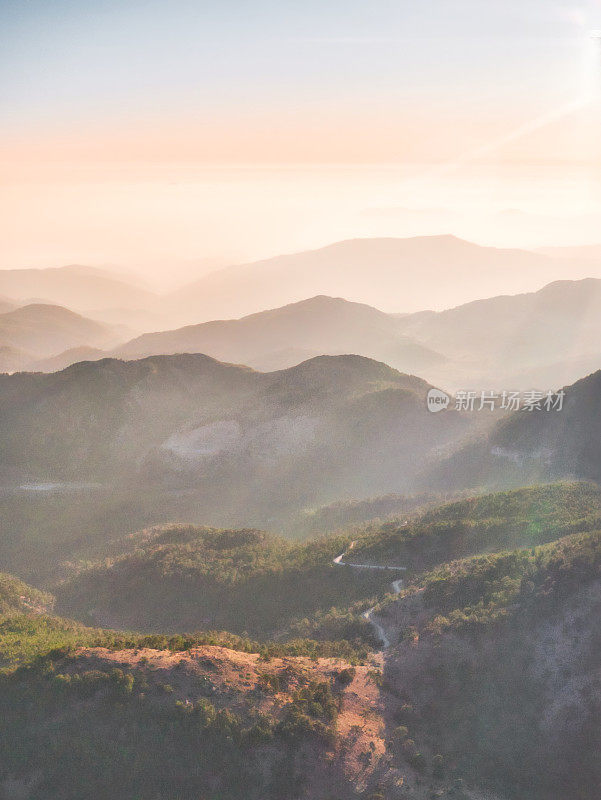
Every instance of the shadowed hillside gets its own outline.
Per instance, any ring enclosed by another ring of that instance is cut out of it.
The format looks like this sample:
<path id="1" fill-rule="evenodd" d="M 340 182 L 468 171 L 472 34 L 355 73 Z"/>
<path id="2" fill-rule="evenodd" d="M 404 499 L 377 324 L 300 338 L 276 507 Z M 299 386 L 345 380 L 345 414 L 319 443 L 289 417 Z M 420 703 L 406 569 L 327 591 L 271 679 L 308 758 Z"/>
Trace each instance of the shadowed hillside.
<path id="1" fill-rule="evenodd" d="M 601 535 L 597 532 L 570 536 L 542 547 L 489 555 L 452 563 L 412 579 L 399 600 L 381 611 L 383 622 L 399 643 L 389 652 L 383 678 L 400 699 L 395 716 L 399 727 L 390 730 L 400 754 L 421 753 L 425 770 L 429 761 L 443 776 L 450 767 L 469 785 L 486 785 L 510 799 L 556 800 L 559 796 L 592 800 L 598 795 L 601 695 L 598 678 L 601 653 L 597 622 L 601 607 Z"/>
<path id="2" fill-rule="evenodd" d="M 559 483 L 485 495 L 464 499 L 427 510 L 413 518 L 402 522 L 392 520 L 379 525 L 367 525 L 357 538 L 353 550 L 353 558 L 363 562 L 405 564 L 415 570 L 427 569 L 444 562 L 476 554 L 520 547 L 531 547 L 555 540 L 571 533 L 601 529 L 601 491 L 597 485 L 585 483 Z"/>
<path id="3" fill-rule="evenodd" d="M 264 374 L 245 368 L 221 363 L 202 355 L 158 356 L 130 363 L 107 359 L 96 362 L 83 362 L 53 375 L 21 374 L 0 377 L 0 451 L 5 479 L 13 482 L 98 482 L 141 491 L 182 490 L 181 503 L 198 507 L 194 518 L 229 525 L 233 522 L 262 527 L 307 507 L 315 507 L 347 498 L 408 490 L 419 467 L 425 465 L 435 452 L 458 440 L 468 430 L 471 420 L 451 411 L 443 415 L 429 415 L 424 404 L 428 385 L 418 378 L 402 374 L 378 362 L 356 356 L 320 357 L 286 370 Z"/>
<path id="4" fill-rule="evenodd" d="M 601 414 L 601 372 L 597 372 L 564 389 L 565 395 L 562 410 L 548 411 L 543 408 L 517 411 L 495 425 L 487 435 L 462 448 L 423 477 L 425 484 L 430 487 L 508 486 L 567 478 L 601 481 Z"/>
<path id="5" fill-rule="evenodd" d="M 180 525 L 159 527 L 130 536 L 121 543 L 126 555 L 84 569 L 57 588 L 59 613 L 112 628 L 167 632 L 205 628 L 229 630 L 263 638 L 284 634 L 293 623 L 337 607 L 341 610 L 322 624 L 321 638 L 375 642 L 367 623 L 342 611 L 356 604 L 355 615 L 368 607 L 364 601 L 387 591 L 389 576 L 368 571 L 359 575 L 333 564 L 333 560 L 348 544 L 348 538 L 340 537 L 297 545 L 259 531 L 247 530 L 233 531 L 198 528 Z"/>
<path id="6" fill-rule="evenodd" d="M 149 636 L 90 628 L 47 614 L 52 598 L 7 575 L 0 580 L 0 657 L 3 663 L 0 728 L 5 745 L 0 773 L 3 794 L 39 799 L 94 797 L 113 797 L 116 782 L 129 794 L 152 800 L 158 789 L 191 800 L 210 791 L 233 800 L 243 797 L 304 799 L 469 800 L 554 800 L 561 797 L 595 800 L 599 778 L 599 653 L 598 618 L 601 607 L 601 543 L 599 531 L 589 531 L 599 516 L 599 491 L 590 485 L 557 485 L 467 499 L 427 511 L 413 522 L 413 541 L 425 543 L 423 563 L 414 562 L 397 599 L 381 594 L 376 619 L 383 625 L 392 646 L 373 655 L 335 635 L 328 641 L 297 639 L 269 643 L 217 632 Z M 235 613 L 244 614 L 262 602 L 256 578 L 269 577 L 265 588 L 307 580 L 302 593 L 288 593 L 302 614 L 317 597 L 331 591 L 345 604 L 352 579 L 358 591 L 372 589 L 352 567 L 332 565 L 331 554 L 350 541 L 311 542 L 297 548 L 256 531 L 218 531 L 171 525 L 129 536 L 130 555 L 80 574 L 70 588 L 88 586 L 105 610 L 117 598 L 124 610 L 155 608 L 152 592 L 163 601 L 170 579 L 174 613 L 212 596 L 207 579 L 227 587 L 234 598 L 245 584 L 253 587 Z M 473 549 L 489 550 L 519 539 L 525 548 L 490 552 L 421 569 L 432 556 L 431 537 L 448 537 L 450 522 L 462 527 Z M 364 558 L 370 537 L 382 558 L 384 530 L 363 532 L 356 554 Z M 538 545 L 571 529 L 589 530 Z M 265 598 L 264 615 L 273 603 Z"/>

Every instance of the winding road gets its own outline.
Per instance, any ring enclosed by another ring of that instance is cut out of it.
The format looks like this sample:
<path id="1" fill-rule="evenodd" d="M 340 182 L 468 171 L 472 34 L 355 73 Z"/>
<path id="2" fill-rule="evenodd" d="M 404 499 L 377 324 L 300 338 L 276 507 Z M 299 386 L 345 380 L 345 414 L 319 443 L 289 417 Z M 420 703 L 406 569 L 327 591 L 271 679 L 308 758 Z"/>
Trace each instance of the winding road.
<path id="1" fill-rule="evenodd" d="M 348 550 L 333 559 L 333 563 L 338 566 L 344 566 L 361 569 L 405 571 L 408 567 L 400 566 L 388 566 L 354 563 L 342 560 L 354 546 L 356 541 L 352 541 Z M 374 606 L 363 613 L 362 615 L 372 626 L 375 630 L 382 644 L 382 649 L 387 649 L 391 644 L 383 628 L 377 621 L 373 619 L 373 613 L 376 607 Z M 398 578 L 391 583 L 395 595 L 399 594 L 403 586 L 403 579 Z"/>

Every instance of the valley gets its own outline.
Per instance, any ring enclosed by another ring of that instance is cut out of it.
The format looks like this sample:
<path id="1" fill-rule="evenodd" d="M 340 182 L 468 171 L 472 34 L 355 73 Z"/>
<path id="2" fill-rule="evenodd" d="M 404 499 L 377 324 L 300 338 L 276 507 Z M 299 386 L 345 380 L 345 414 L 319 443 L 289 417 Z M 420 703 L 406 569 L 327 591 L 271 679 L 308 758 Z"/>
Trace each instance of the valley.
<path id="1" fill-rule="evenodd" d="M 598 781 L 599 636 L 601 500 L 597 414 L 599 371 L 565 386 L 561 411 L 457 410 L 451 395 L 448 410 L 432 415 L 425 401 L 431 388 L 467 381 L 492 388 L 513 377 L 524 387 L 537 375 L 569 376 L 595 362 L 597 282 L 566 282 L 529 294 L 492 298 L 446 311 L 396 315 L 344 299 L 320 296 L 249 316 L 129 337 L 126 328 L 49 305 L 8 303 L 0 318 L 7 372 L 0 375 L 0 733 L 9 742 L 0 771 L 0 796 L 12 800 L 74 800 L 123 796 L 270 800 L 564 800 L 594 800 Z M 556 341 L 543 333 L 558 324 Z"/>
<path id="2" fill-rule="evenodd" d="M 601 0 L 456 0 L 341 2 L 71 0 L 0 2 L 0 449 L 0 800 L 601 800 Z"/>
<path id="3" fill-rule="evenodd" d="M 137 337 L 114 350 L 88 349 L 124 332 L 59 308 L 26 306 L 0 314 L 14 346 L 51 350 L 58 341 L 74 348 L 47 360 L 45 369 L 0 374 L 0 564 L 0 695 L 2 736 L 11 740 L 0 773 L 0 796 L 13 800 L 112 799 L 116 784 L 146 800 L 176 792 L 180 798 L 356 800 L 546 800 L 567 796 L 593 800 L 598 782 L 599 637 L 601 493 L 596 465 L 598 372 L 565 387 L 561 412 L 493 410 L 483 414 L 453 408 L 432 415 L 425 402 L 432 384 L 386 363 L 457 376 L 456 364 L 477 359 L 480 378 L 506 355 L 492 341 L 507 337 L 507 322 L 540 313 L 541 332 L 574 293 L 562 336 L 590 306 L 591 336 L 578 352 L 593 348 L 595 285 L 569 284 L 514 298 L 498 298 L 445 312 L 395 317 L 364 305 L 322 297 L 245 318 Z M 534 339 L 523 361 L 538 369 L 558 347 Z M 490 328 L 489 340 L 475 342 L 484 318 Z"/>
<path id="4" fill-rule="evenodd" d="M 132 553 L 107 564 L 78 567 L 71 579 L 57 583 L 54 595 L 36 590 L 7 575 L 0 580 L 0 655 L 4 668 L 2 729 L 12 732 L 1 783 L 4 792 L 27 791 L 31 797 L 78 797 L 88 784 L 96 797 L 108 797 L 115 780 L 138 791 L 169 785 L 183 798 L 214 789 L 224 797 L 238 797 L 243 782 L 247 796 L 326 798 L 333 791 L 342 800 L 380 794 L 392 799 L 443 797 L 518 799 L 527 785 L 531 798 L 549 798 L 558 784 L 571 796 L 592 797 L 597 778 L 595 751 L 596 725 L 588 710 L 599 689 L 595 664 L 601 559 L 600 535 L 601 493 L 592 483 L 550 485 L 465 499 L 382 524 L 369 524 L 353 534 L 292 545 L 253 531 L 221 531 L 183 526 L 144 531 L 124 541 Z M 207 619 L 212 589 L 225 580 L 226 593 L 212 607 L 222 615 Z M 146 618 L 115 617 L 120 601 L 130 614 L 134 597 Z M 107 620 L 91 628 L 85 593 Z M 135 758 L 146 776 L 130 785 L 126 765 Z M 213 630 L 237 619 L 245 632 L 240 636 Z M 180 618 L 183 599 L 201 604 L 194 617 Z M 53 764 L 45 760 L 49 724 L 57 747 Z M 286 631 L 276 628 L 285 619 L 284 595 L 293 613 Z M 192 756 L 191 747 L 202 740 L 207 762 Z M 571 724 L 580 736 L 566 748 L 563 738 Z M 214 632 L 181 635 L 182 623 L 189 630 L 209 625 Z M 77 767 L 64 783 L 66 763 L 77 753 Z M 519 712 L 521 737 L 507 736 Z M 92 712 L 99 724 L 91 732 L 83 721 Z M 543 728 L 537 724 L 540 707 L 547 709 Z M 194 562 L 195 543 L 202 543 L 202 558 Z M 268 614 L 277 607 L 275 626 L 269 629 Z M 552 700 L 558 680 L 567 688 Z M 161 729 L 161 753 L 152 747 Z M 123 732 L 115 739 L 106 735 L 110 728 Z M 520 692 L 509 689 L 520 674 Z M 401 554 L 409 567 L 399 575 Z M 480 720 L 486 721 L 487 735 L 482 739 Z M 260 590 L 259 575 L 271 575 Z M 83 619 L 74 623 L 57 613 Z M 147 632 L 125 633 L 134 626 Z M 233 617 L 222 616 L 230 604 Z"/>

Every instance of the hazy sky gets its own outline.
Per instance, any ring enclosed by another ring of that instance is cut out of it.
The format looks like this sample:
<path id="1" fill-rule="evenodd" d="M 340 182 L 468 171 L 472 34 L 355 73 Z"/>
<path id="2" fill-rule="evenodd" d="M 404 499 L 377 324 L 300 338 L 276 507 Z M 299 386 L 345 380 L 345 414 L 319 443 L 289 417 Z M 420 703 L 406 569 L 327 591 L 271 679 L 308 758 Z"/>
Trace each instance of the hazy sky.
<path id="1" fill-rule="evenodd" d="M 601 206 L 600 40 L 590 34 L 601 29 L 601 1 L 574 3 L 551 0 L 365 0 L 281 2 L 262 0 L 162 0 L 0 0 L 0 96 L 3 181 L 0 211 L 8 229 L 0 250 L 0 266 L 48 265 L 70 261 L 148 265 L 151 273 L 163 264 L 208 258 L 234 260 L 318 245 L 344 236 L 395 235 L 449 230 L 483 240 L 529 244 L 595 240 Z"/>

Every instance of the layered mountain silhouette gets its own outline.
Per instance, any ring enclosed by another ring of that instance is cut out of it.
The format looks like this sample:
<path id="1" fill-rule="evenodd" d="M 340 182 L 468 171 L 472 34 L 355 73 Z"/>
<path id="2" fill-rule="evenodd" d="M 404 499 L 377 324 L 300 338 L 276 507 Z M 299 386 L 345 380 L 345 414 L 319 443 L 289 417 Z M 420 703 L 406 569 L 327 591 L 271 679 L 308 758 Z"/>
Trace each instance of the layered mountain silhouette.
<path id="1" fill-rule="evenodd" d="M 117 342 L 122 336 L 117 329 L 82 316 L 62 307 L 42 304 L 31 304 L 0 314 L 0 368 L 4 371 L 33 368 L 37 360 L 55 355 L 69 348 L 88 346 L 106 347 Z"/>
<path id="2" fill-rule="evenodd" d="M 394 317 L 364 304 L 353 303 L 337 298 L 319 296 L 301 302 L 247 316 L 241 319 L 208 322 L 175 330 L 143 335 L 116 349 L 113 354 L 120 357 L 133 358 L 150 355 L 189 352 L 202 352 L 221 360 L 245 364 L 265 371 L 292 366 L 313 356 L 351 353 L 376 358 L 404 371 L 418 373 L 426 368 L 445 360 L 443 356 L 413 341 L 399 332 L 399 322 Z"/>
<path id="3" fill-rule="evenodd" d="M 452 391 L 463 388 L 489 388 L 504 389 L 557 388 L 573 381 L 601 366 L 601 281 L 593 278 L 580 281 L 557 281 L 536 292 L 518 295 L 504 295 L 470 303 L 441 312 L 426 311 L 408 315 L 390 315 L 366 305 L 323 296 L 234 320 L 222 320 L 139 336 L 107 354 L 127 358 L 183 352 L 201 352 L 222 360 L 246 364 L 265 371 L 291 366 L 315 355 L 354 353 L 381 360 L 403 371 L 418 374 L 432 383 Z M 65 353 L 58 361 L 38 365 L 42 370 L 54 369 L 53 364 L 66 365 L 76 360 L 79 355 Z M 89 358 L 98 358 L 102 354 L 90 353 Z"/>
<path id="4" fill-rule="evenodd" d="M 198 352 L 265 371 L 290 367 L 316 355 L 354 353 L 381 360 L 405 372 L 414 373 L 448 390 L 490 388 L 500 389 L 559 388 L 601 367 L 601 283 L 598 279 L 558 280 L 535 292 L 499 295 L 462 304 L 448 310 L 390 314 L 351 299 L 379 298 L 381 307 L 399 310 L 412 306 L 422 283 L 427 290 L 420 303 L 423 309 L 437 305 L 438 286 L 433 277 L 444 262 L 458 294 L 485 294 L 498 285 L 538 285 L 551 275 L 591 268 L 592 258 L 577 260 L 521 251 L 479 247 L 451 236 L 406 239 L 370 239 L 341 242 L 322 249 L 221 270 L 163 299 L 128 284 L 116 286 L 112 275 L 85 267 L 69 267 L 56 270 L 18 270 L 0 272 L 0 289 L 12 297 L 28 287 L 39 293 L 49 287 L 81 304 L 82 291 L 88 298 L 87 305 L 106 306 L 96 318 L 127 321 L 135 328 L 154 326 L 157 332 L 142 335 L 115 349 L 84 336 L 41 351 L 21 341 L 1 338 L 0 368 L 10 372 L 16 369 L 56 370 L 81 360 L 110 356 L 137 358 L 150 355 Z M 233 320 L 239 310 L 267 307 L 278 299 L 292 299 L 295 293 L 302 296 L 298 301 Z M 197 324 L 163 331 L 168 319 L 188 317 Z M 309 292 L 330 287 L 335 291 L 344 284 L 346 299 Z M 222 309 L 229 319 L 201 322 L 204 317 L 217 315 Z"/>
<path id="5" fill-rule="evenodd" d="M 338 295 L 342 286 L 346 299 L 367 303 L 390 312 L 412 312 L 429 308 L 445 308 L 477 298 L 495 295 L 508 291 L 517 292 L 530 291 L 551 280 L 573 274 L 577 267 L 574 263 L 532 252 L 479 246 L 453 236 L 432 236 L 406 239 L 388 238 L 357 239 L 339 242 L 323 248 L 231 267 L 214 272 L 168 296 L 164 302 L 181 315 L 187 314 L 191 323 L 209 318 L 239 316 L 300 300 L 317 294 Z"/>
<path id="6" fill-rule="evenodd" d="M 22 367 L 21 370 L 37 372 L 53 372 L 60 371 L 73 364 L 83 361 L 95 361 L 106 357 L 106 351 L 92 346 L 84 345 L 80 345 L 63 351 L 53 356 L 28 362 L 26 367 Z"/>
<path id="7" fill-rule="evenodd" d="M 107 312 L 107 321 L 122 324 L 126 321 L 125 310 L 136 312 L 152 307 L 157 297 L 152 293 L 107 271 L 80 265 L 73 265 L 63 267 L 43 269 L 0 269 L 0 294 L 13 298 L 21 304 L 40 303 L 64 306 L 82 313 L 92 313 L 95 317 Z"/>
<path id="8" fill-rule="evenodd" d="M 117 272 L 79 265 L 45 269 L 0 269 L 0 295 L 20 304 L 36 301 L 62 305 L 110 322 L 125 323 L 124 312 L 130 312 L 129 324 L 138 330 L 193 324 L 219 318 L 231 319 L 321 295 L 338 296 L 343 288 L 346 299 L 372 305 L 389 312 L 408 313 L 430 308 L 439 309 L 494 295 L 532 291 L 550 280 L 596 275 L 597 253 L 596 248 L 569 248 L 542 252 L 481 246 L 450 235 L 406 238 L 369 238 L 340 241 L 325 247 L 219 269 L 184 287 L 161 296 L 142 288 L 128 273 L 122 277 Z"/>
<path id="9" fill-rule="evenodd" d="M 505 295 L 471 303 L 438 313 L 427 313 L 405 316 L 400 321 L 400 328 L 406 335 L 427 347 L 444 353 L 452 366 L 433 373 L 424 372 L 425 377 L 455 388 L 487 385 L 496 388 L 558 388 L 601 366 L 601 281 L 596 278 L 578 281 L 557 281 L 536 292 L 518 295 Z"/>
<path id="10" fill-rule="evenodd" d="M 528 294 L 490 298 L 440 312 L 423 312 L 410 315 L 390 315 L 363 304 L 322 296 L 235 320 L 222 320 L 142 335 L 106 352 L 90 344 L 55 353 L 47 359 L 34 359 L 21 352 L 18 368 L 53 372 L 81 360 L 96 360 L 106 355 L 131 359 L 150 355 L 201 352 L 221 360 L 244 364 L 265 371 L 292 366 L 317 355 L 355 353 L 383 361 L 403 371 L 420 375 L 430 382 L 452 391 L 463 388 L 492 388 L 501 389 L 557 388 L 593 371 L 601 365 L 601 281 L 590 279 L 579 281 L 559 281 Z"/>

